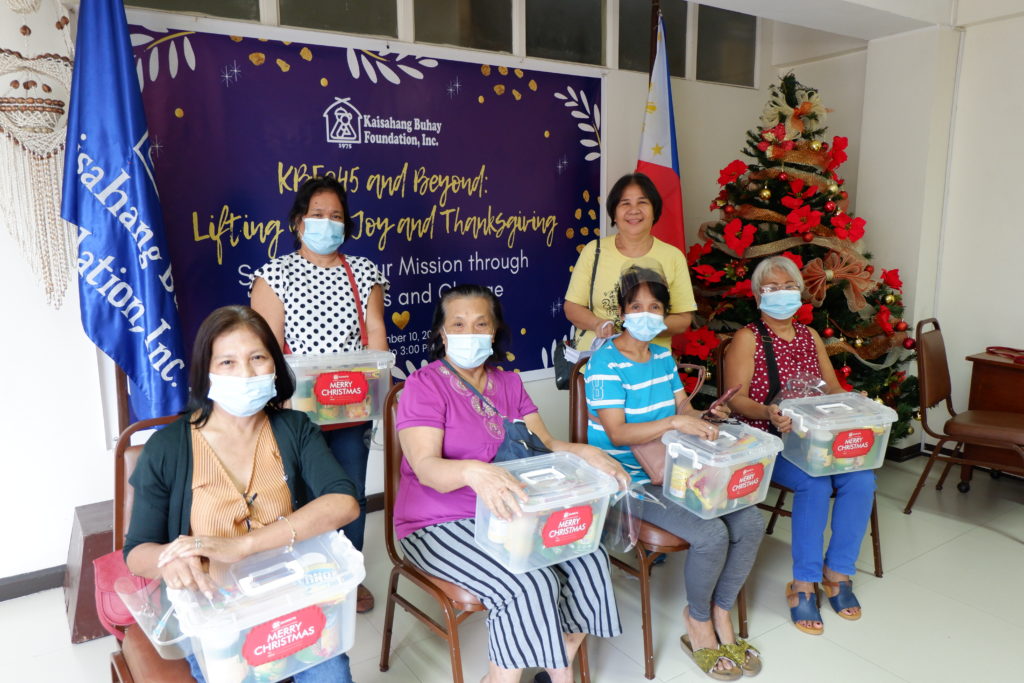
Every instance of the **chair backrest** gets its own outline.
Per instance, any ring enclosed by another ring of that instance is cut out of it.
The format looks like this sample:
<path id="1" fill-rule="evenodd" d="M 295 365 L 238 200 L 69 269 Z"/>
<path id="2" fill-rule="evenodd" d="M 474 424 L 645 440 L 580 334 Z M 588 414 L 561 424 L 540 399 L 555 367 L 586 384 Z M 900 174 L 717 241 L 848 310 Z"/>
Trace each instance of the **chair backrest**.
<path id="1" fill-rule="evenodd" d="M 569 410 L 570 442 L 577 443 L 587 443 L 588 412 L 586 403 L 584 369 L 589 359 L 583 358 L 575 364 L 570 374 L 569 393 Z"/>
<path id="2" fill-rule="evenodd" d="M 396 426 L 397 410 L 400 393 L 404 386 L 404 381 L 394 385 L 386 396 L 383 409 L 384 445 L 384 488 L 385 542 L 387 553 L 394 564 L 401 564 L 403 560 L 397 549 L 394 527 L 394 505 L 396 500 L 400 477 L 400 470 L 403 454 Z"/>
<path id="3" fill-rule="evenodd" d="M 918 375 L 922 420 L 929 409 L 945 399 L 951 410 L 951 384 L 945 347 L 940 325 L 936 319 L 930 318 L 918 322 L 916 327 Z M 925 327 L 930 325 L 932 329 L 924 331 Z"/>
<path id="4" fill-rule="evenodd" d="M 715 366 L 715 382 L 717 395 L 721 396 L 725 389 L 725 361 L 727 349 L 732 342 L 732 336 L 724 338 L 720 338 L 719 345 L 713 350 Z"/>
<path id="5" fill-rule="evenodd" d="M 119 436 L 115 448 L 115 486 L 114 509 L 113 538 L 115 550 L 123 548 L 127 525 L 130 519 L 133 500 L 133 489 L 128 482 L 144 446 L 132 444 L 132 437 L 139 432 L 151 429 L 157 426 L 164 425 L 178 418 L 177 414 L 135 422 L 127 427 Z"/>

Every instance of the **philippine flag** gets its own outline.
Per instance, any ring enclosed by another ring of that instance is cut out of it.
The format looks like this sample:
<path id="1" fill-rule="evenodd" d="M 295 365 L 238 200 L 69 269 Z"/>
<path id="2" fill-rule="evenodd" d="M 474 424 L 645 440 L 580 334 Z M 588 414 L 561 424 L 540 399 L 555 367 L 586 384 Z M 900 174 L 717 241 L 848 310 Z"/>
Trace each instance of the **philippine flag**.
<path id="1" fill-rule="evenodd" d="M 659 239 L 685 252 L 683 213 L 672 95 L 665 40 L 664 22 L 659 12 L 656 54 L 650 77 L 637 170 L 651 178 L 663 199 L 663 209 L 660 219 L 653 227 L 652 234 Z"/>

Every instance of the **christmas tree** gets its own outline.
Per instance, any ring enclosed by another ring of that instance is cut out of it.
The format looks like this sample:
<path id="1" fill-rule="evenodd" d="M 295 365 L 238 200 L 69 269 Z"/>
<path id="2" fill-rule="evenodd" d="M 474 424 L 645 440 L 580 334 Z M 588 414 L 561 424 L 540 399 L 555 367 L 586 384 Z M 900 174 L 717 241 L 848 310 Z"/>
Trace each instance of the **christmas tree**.
<path id="1" fill-rule="evenodd" d="M 699 240 L 686 253 L 698 306 L 693 328 L 683 336 L 683 362 L 704 363 L 713 374 L 714 349 L 736 330 L 759 317 L 750 284 L 750 274 L 762 258 L 779 254 L 793 260 L 802 272 L 806 285 L 805 302 L 795 319 L 819 331 L 841 383 L 849 390 L 861 391 L 895 409 L 900 417 L 890 435 L 893 441 L 914 432 L 910 419 L 918 417 L 917 381 L 902 370 L 913 356 L 914 340 L 908 336 L 898 269 L 876 272 L 862 246 L 867 222 L 848 213 L 849 198 L 838 170 L 846 160 L 847 137 L 835 137 L 826 142 L 826 111 L 816 90 L 800 84 L 791 72 L 774 85 L 757 129 L 748 131 L 744 154 L 753 160 L 749 163 L 736 159 L 723 168 L 718 179 L 721 190 L 710 206 L 721 218 L 701 225 Z"/>

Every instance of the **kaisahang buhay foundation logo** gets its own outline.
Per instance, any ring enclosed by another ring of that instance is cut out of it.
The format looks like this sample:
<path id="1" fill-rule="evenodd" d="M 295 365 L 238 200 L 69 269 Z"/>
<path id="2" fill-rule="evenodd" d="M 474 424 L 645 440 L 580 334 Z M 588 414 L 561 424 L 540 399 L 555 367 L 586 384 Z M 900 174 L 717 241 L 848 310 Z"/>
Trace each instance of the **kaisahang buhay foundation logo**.
<path id="1" fill-rule="evenodd" d="M 346 149 L 350 148 L 354 144 L 373 144 L 433 147 L 440 145 L 439 138 L 444 123 L 430 119 L 410 118 L 399 118 L 362 113 L 348 98 L 335 97 L 333 102 L 323 111 L 326 141 Z"/>

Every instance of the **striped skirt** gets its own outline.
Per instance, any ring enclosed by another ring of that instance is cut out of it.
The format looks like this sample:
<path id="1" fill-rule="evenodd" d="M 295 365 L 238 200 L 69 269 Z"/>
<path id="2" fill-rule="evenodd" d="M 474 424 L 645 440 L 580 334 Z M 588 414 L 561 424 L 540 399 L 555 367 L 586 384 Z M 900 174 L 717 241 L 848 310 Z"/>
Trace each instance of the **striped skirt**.
<path id="1" fill-rule="evenodd" d="M 519 574 L 512 573 L 483 551 L 474 541 L 475 521 L 471 518 L 428 526 L 413 532 L 400 542 L 408 559 L 426 572 L 467 589 L 479 598 L 487 609 L 488 639 L 488 658 L 504 670 L 534 667 L 556 669 L 568 666 L 562 633 L 585 633 L 601 637 L 613 637 L 622 633 L 610 578 L 608 558 L 603 548 L 590 554 L 565 562 Z"/>

